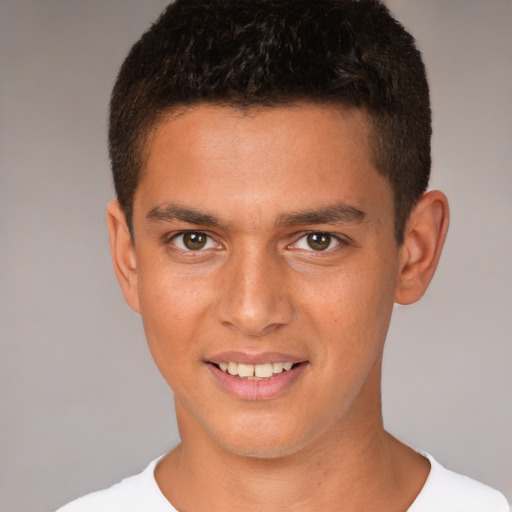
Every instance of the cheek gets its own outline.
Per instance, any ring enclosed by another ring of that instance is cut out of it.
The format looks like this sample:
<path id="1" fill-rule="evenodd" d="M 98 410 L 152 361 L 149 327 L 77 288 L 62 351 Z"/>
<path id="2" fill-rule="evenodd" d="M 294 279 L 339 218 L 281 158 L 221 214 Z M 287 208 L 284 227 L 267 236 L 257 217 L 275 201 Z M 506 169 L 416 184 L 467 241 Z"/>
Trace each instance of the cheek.
<path id="1" fill-rule="evenodd" d="M 155 268 L 152 272 L 147 271 L 139 277 L 139 299 L 144 328 L 149 347 L 157 365 L 167 379 L 165 372 L 167 368 L 181 368 L 184 361 L 197 351 L 195 340 L 199 339 L 197 333 L 201 326 L 201 320 L 208 312 L 208 295 L 205 289 L 189 278 L 179 277 L 176 272 L 172 272 Z"/>
<path id="2" fill-rule="evenodd" d="M 378 265 L 370 263 L 341 271 L 332 275 L 328 285 L 322 289 L 312 286 L 308 298 L 305 315 L 315 319 L 315 328 L 324 339 L 326 349 L 336 351 L 339 357 L 346 356 L 346 352 L 353 354 L 366 351 L 383 345 L 391 316 L 394 300 L 394 265 Z"/>

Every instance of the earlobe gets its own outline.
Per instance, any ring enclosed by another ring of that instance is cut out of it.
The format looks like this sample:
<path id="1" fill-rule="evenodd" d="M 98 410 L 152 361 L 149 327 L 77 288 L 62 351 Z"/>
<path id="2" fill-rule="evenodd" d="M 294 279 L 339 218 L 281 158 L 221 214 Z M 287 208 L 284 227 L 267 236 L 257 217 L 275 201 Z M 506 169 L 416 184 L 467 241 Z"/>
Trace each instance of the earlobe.
<path id="1" fill-rule="evenodd" d="M 137 267 L 135 250 L 131 236 L 124 213 L 117 200 L 110 202 L 107 208 L 107 219 L 110 243 L 111 255 L 115 272 L 123 293 L 125 299 L 130 308 L 136 312 L 140 312 L 139 308 L 137 278 Z"/>
<path id="2" fill-rule="evenodd" d="M 400 304 L 410 304 L 420 299 L 425 292 L 436 270 L 448 229 L 449 221 L 449 208 L 446 196 L 441 191 L 429 191 L 422 196 L 413 209 L 406 226 L 403 243 L 400 249 L 400 256 L 395 301 Z"/>

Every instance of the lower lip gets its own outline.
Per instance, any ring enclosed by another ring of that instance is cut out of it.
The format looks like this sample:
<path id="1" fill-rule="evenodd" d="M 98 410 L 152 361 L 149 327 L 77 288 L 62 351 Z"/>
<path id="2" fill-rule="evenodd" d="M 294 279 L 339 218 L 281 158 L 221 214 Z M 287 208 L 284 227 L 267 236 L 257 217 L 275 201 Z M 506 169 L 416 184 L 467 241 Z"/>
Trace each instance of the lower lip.
<path id="1" fill-rule="evenodd" d="M 291 369 L 280 373 L 270 378 L 262 380 L 250 380 L 231 375 L 221 370 L 213 364 L 209 363 L 207 365 L 212 375 L 225 391 L 240 399 L 256 401 L 259 400 L 269 400 L 276 397 L 282 393 L 287 389 L 300 377 L 307 366 L 307 363 L 303 362 Z"/>

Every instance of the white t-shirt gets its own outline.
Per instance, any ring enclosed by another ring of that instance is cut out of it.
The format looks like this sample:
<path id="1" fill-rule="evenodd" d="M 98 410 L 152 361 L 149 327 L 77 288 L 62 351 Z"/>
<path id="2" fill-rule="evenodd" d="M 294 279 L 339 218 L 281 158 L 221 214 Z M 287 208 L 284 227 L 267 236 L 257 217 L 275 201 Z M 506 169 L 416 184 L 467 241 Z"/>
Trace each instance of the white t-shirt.
<path id="1" fill-rule="evenodd" d="M 431 463 L 431 470 L 422 490 L 407 512 L 510 512 L 510 508 L 504 496 L 496 490 L 465 476 L 460 475 L 444 468 L 429 454 L 424 453 Z M 140 474 L 124 479 L 119 483 L 105 490 L 92 493 L 76 500 L 61 508 L 56 512 L 178 512 L 167 500 L 161 492 L 154 477 L 154 471 L 159 458 L 150 463 L 148 467 Z"/>

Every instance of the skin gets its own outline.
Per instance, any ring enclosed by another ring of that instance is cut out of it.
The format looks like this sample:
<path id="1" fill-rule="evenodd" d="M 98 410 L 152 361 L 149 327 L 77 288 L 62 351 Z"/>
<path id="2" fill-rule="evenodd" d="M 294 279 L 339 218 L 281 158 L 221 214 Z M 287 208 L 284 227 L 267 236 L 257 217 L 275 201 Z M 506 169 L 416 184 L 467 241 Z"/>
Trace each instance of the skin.
<path id="1" fill-rule="evenodd" d="M 448 203 L 441 192 L 428 192 L 419 200 L 407 224 L 404 243 L 398 247 L 394 238 L 393 195 L 388 181 L 372 167 L 369 148 L 370 122 L 365 111 L 302 103 L 292 106 L 244 111 L 207 104 L 196 106 L 160 122 L 147 142 L 145 167 L 134 200 L 134 244 L 118 203 L 109 204 L 108 215 L 114 266 L 127 303 L 142 316 L 148 343 L 158 368 L 174 392 L 181 443 L 160 462 L 154 475 L 163 493 L 178 510 L 290 510 L 406 510 L 420 491 L 429 471 L 428 461 L 385 433 L 382 422 L 380 392 L 382 353 L 394 302 L 408 304 L 422 297 L 435 271 L 448 226 Z M 276 395 L 266 399 L 245 399 L 228 392 L 219 383 L 209 362 L 228 350 L 255 357 L 278 352 L 303 363 L 299 375 Z M 190 250 L 184 232 L 207 237 L 203 248 Z M 328 245 L 311 245 L 310 233 L 322 233 Z"/>

